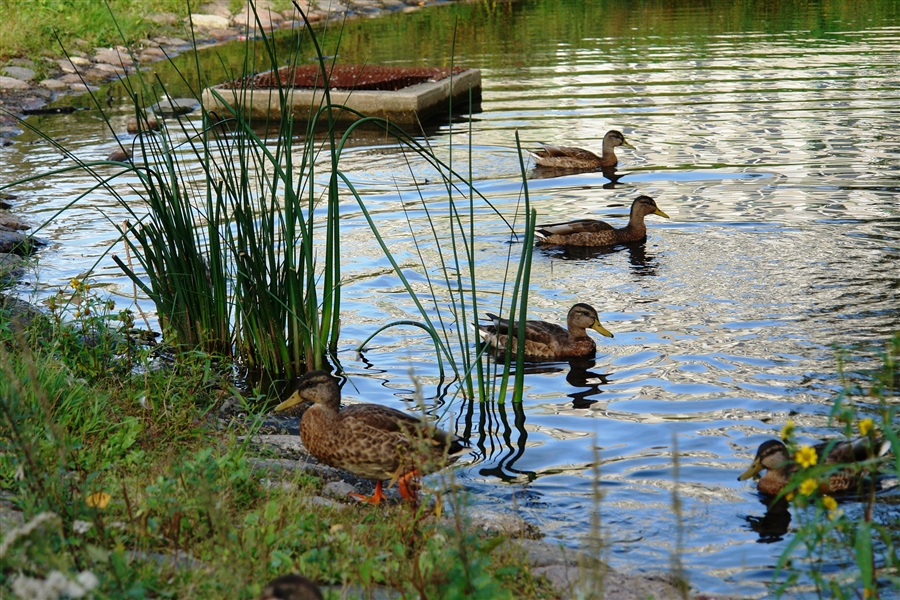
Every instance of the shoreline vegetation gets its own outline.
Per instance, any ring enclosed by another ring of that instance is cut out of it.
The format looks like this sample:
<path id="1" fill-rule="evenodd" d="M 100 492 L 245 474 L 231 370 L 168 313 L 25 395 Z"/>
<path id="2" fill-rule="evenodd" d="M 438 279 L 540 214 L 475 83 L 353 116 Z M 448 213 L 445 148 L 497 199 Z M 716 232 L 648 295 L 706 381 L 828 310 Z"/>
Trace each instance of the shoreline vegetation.
<path id="1" fill-rule="evenodd" d="M 261 407 L 274 403 L 234 384 L 230 330 L 218 345 L 187 344 L 184 337 L 203 329 L 187 318 L 173 334 L 173 320 L 191 310 L 166 315 L 161 307 L 176 304 L 159 291 L 171 285 L 172 267 L 196 247 L 158 257 L 163 267 L 151 293 L 167 330 L 159 343 L 136 327 L 135 314 L 96 294 L 89 277 L 74 279 L 39 310 L 15 300 L 10 279 L 0 281 L 0 590 L 19 598 L 257 598 L 270 580 L 295 571 L 322 585 L 326 597 L 429 598 L 690 598 L 689 582 L 681 580 L 676 549 L 671 574 L 640 578 L 611 571 L 602 561 L 606 548 L 597 471 L 589 537 L 578 552 L 541 541 L 536 528 L 508 511 L 472 510 L 451 469 L 429 479 L 431 490 L 420 507 L 394 501 L 378 508 L 341 501 L 352 490 L 370 492 L 372 484 L 315 463 L 301 448 L 295 420 L 272 420 Z M 841 467 L 806 461 L 785 489 L 803 524 L 778 566 L 786 580 L 774 593 L 791 593 L 794 583 L 851 598 L 858 589 L 867 597 L 878 597 L 879 584 L 895 588 L 896 556 L 876 556 L 872 540 L 895 548 L 892 530 L 871 524 L 871 509 L 863 522 L 849 519 L 830 496 L 818 494 L 818 483 Z M 896 457 L 895 410 L 885 400 L 894 396 L 900 337 L 895 338 L 883 355 L 884 368 L 862 384 L 848 381 L 835 404 L 835 420 L 845 425 L 845 435 L 889 436 Z M 149 236 L 228 245 L 208 231 L 195 240 L 197 226 L 168 231 L 127 230 L 131 250 L 145 257 L 161 247 Z M 312 343 L 324 358 L 330 324 L 317 299 L 328 297 L 340 286 L 317 288 L 314 268 L 309 270 L 312 324 L 324 333 Z M 265 198 L 268 192 L 294 193 L 301 225 L 315 206 L 279 178 L 250 189 L 234 186 L 236 197 Z M 178 183 L 146 183 L 151 214 L 158 219 L 179 200 Z M 841 584 L 816 569 L 832 551 L 848 554 L 851 565 Z M 244 159 L 263 145 L 237 116 L 219 122 L 246 136 L 234 148 Z M 192 266 L 174 273 L 204 273 L 227 289 L 229 270 L 214 273 L 203 247 Z M 164 134 L 158 143 L 139 139 L 145 171 L 164 163 L 146 158 L 169 157 Z M 68 59 L 78 81 L 103 62 L 80 50 Z M 263 267 L 261 279 L 238 282 L 263 299 L 282 296 L 255 284 L 276 279 Z M 879 422 L 857 413 L 854 398 L 880 401 Z M 355 9 L 402 10 L 409 2 L 350 2 Z M 138 9 L 183 7 L 181 0 L 131 2 Z M 220 0 L 197 10 L 223 9 L 234 18 L 243 3 Z M 236 318 L 251 332 L 256 325 L 233 313 L 215 316 L 227 331 Z M 803 549 L 811 575 L 792 564 L 791 548 Z M 36 3 L 68 10 L 83 5 L 77 0 Z M 339 153 L 332 140 L 333 187 L 337 188 Z M 873 459 L 857 468 L 873 474 L 884 464 Z M 257 8 L 288 10 L 283 2 L 258 3 Z M 271 207 L 247 206 L 253 221 Z M 250 171 L 271 158 L 237 163 Z M 254 264 L 240 263 L 240 278 L 253 274 Z M 224 164 L 219 174 L 229 183 L 234 165 Z M 77 46 L 85 33 L 59 37 Z M 671 510 L 678 516 L 681 502 L 675 492 Z M 124 29 L 136 35 L 157 35 L 151 30 Z M 274 154 L 291 157 L 290 142 Z M 238 256 L 239 243 L 219 254 Z M 215 208 L 234 208 L 226 197 Z M 301 363 L 312 368 L 309 351 Z M 791 446 L 792 431 L 781 432 Z M 448 189 L 457 184 L 448 173 Z M 460 297 L 470 290 L 451 290 Z"/>

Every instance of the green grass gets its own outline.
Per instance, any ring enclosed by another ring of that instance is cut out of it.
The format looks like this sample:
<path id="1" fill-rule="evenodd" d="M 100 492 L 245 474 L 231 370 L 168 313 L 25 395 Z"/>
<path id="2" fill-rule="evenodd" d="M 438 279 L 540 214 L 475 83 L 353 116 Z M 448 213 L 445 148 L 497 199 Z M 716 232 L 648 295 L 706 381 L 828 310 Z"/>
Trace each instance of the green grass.
<path id="1" fill-rule="evenodd" d="M 111 346 L 88 347 L 77 344 L 83 331 L 97 328 L 98 315 L 83 312 L 72 322 L 49 317 L 27 332 L 13 333 L 7 313 L 0 312 L 0 486 L 24 513 L 25 522 L 48 519 L 14 542 L 9 536 L 0 561 L 0 595 L 7 596 L 17 576 L 42 579 L 55 570 L 72 579 L 85 570 L 98 578 L 95 598 L 204 597 L 255 598 L 269 579 L 297 570 L 323 584 L 354 585 L 368 591 L 383 585 L 415 598 L 549 598 L 545 585 L 531 576 L 522 559 L 497 548 L 501 538 L 472 535 L 465 526 L 465 498 L 452 493 L 449 499 L 460 519 L 439 520 L 428 510 L 407 506 L 324 508 L 307 502 L 322 483 L 311 475 L 292 476 L 290 489 L 264 486 L 249 462 L 253 452 L 233 434 L 205 425 L 201 417 L 232 389 L 209 368 L 210 362 L 199 353 L 168 366 L 145 349 L 127 358 Z M 114 336 L 126 335 L 129 323 L 109 317 L 104 326 Z M 156 564 L 157 558 L 189 555 L 190 568 Z M 106 304 L 81 287 L 87 305 Z M 98 494 L 108 494 L 108 504 L 98 506 Z M 139 369 L 117 368 L 122 361 Z"/>

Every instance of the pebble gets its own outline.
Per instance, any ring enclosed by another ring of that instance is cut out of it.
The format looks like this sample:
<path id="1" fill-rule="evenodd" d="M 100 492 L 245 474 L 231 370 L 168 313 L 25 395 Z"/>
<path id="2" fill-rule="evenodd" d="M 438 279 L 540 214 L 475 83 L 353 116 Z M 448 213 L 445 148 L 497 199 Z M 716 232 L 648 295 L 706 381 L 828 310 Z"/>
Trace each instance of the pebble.
<path id="1" fill-rule="evenodd" d="M 24 81 L 30 81 L 34 79 L 35 73 L 33 69 L 27 67 L 13 66 L 8 66 L 2 69 L 3 75 Z"/>
<path id="2" fill-rule="evenodd" d="M 31 89 L 32 86 L 27 82 L 12 77 L 4 76 L 0 76 L 0 89 L 15 90 L 26 90 Z"/>

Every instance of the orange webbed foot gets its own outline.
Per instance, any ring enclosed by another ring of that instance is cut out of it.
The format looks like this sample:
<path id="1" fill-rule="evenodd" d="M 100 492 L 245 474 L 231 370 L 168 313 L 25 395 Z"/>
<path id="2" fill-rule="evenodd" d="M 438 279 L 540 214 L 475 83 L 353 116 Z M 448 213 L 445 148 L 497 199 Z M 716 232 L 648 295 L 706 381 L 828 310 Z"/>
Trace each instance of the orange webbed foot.
<path id="1" fill-rule="evenodd" d="M 352 493 L 348 495 L 360 502 L 376 505 L 379 505 L 386 497 L 383 492 L 382 485 L 382 481 L 378 480 L 374 492 L 372 496 L 366 496 L 362 494 Z"/>

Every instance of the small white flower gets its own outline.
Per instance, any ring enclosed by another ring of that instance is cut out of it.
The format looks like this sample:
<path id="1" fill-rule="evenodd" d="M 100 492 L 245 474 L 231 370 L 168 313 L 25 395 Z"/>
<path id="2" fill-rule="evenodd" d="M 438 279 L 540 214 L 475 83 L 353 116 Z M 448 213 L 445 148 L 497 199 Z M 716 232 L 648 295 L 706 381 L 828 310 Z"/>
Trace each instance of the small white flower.
<path id="1" fill-rule="evenodd" d="M 80 520 L 75 520 L 72 526 L 73 532 L 79 535 L 82 535 L 88 532 L 93 526 L 92 522 Z"/>
<path id="2" fill-rule="evenodd" d="M 99 583 L 99 579 L 93 572 L 87 571 L 83 571 L 77 576 L 76 580 L 81 587 L 86 591 L 90 591 L 98 587 Z"/>

